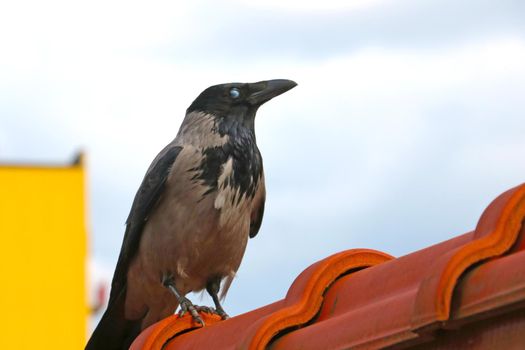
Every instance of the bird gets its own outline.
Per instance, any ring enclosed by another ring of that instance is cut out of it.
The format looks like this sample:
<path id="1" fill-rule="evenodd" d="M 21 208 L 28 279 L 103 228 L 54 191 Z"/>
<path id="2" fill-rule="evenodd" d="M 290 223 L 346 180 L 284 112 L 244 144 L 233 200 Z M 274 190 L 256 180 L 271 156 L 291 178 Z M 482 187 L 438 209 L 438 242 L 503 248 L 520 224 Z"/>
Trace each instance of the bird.
<path id="1" fill-rule="evenodd" d="M 250 83 L 228 83 L 211 86 L 200 93 L 187 109 L 177 135 L 152 161 L 133 200 L 126 224 L 122 245 L 112 281 L 108 306 L 86 345 L 86 350 L 106 350 L 127 349 L 142 330 L 160 320 L 173 314 L 180 305 L 180 314 L 189 313 L 195 321 L 204 325 L 198 311 L 215 312 L 224 319 L 229 318 L 221 304 L 240 265 L 249 238 L 255 237 L 260 229 L 264 212 L 266 195 L 262 156 L 257 146 L 255 134 L 255 117 L 260 105 L 298 85 L 293 80 L 275 79 Z M 185 296 L 191 292 L 204 291 L 208 292 L 214 303 L 214 308 L 196 306 Z"/>

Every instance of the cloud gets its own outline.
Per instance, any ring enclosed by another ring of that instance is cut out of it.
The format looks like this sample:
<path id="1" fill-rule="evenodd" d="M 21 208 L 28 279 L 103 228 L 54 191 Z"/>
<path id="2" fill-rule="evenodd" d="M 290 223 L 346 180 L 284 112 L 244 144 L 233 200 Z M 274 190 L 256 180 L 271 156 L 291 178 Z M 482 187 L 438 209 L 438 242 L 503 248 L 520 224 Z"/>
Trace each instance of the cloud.
<path id="1" fill-rule="evenodd" d="M 268 195 L 266 214 L 260 235 L 252 241 L 227 301 L 228 312 L 236 314 L 282 298 L 294 277 L 313 262 L 339 250 L 360 246 L 378 249 L 398 255 L 432 244 L 473 228 L 482 210 L 495 195 L 523 181 L 523 122 L 525 82 L 525 42 L 520 14 L 524 8 L 521 2 L 384 1 L 362 9 L 297 12 L 268 7 L 252 7 L 251 2 L 210 2 L 178 3 L 157 1 L 147 5 L 125 2 L 78 4 L 56 1 L 42 5 L 30 2 L 5 3 L 0 11 L 0 42 L 6 53 L 0 57 L 0 155 L 2 159 L 67 160 L 81 146 L 88 151 L 93 256 L 105 267 L 116 262 L 130 203 L 148 165 L 158 151 L 175 136 L 186 106 L 208 85 L 229 81 L 253 81 L 272 78 L 296 79 L 300 86 L 260 108 L 256 124 L 258 140 L 265 161 Z"/>
<path id="2" fill-rule="evenodd" d="M 523 37 L 525 26 L 521 19 L 525 9 L 519 1 L 488 2 L 466 1 L 383 1 L 357 2 L 370 5 L 359 8 L 338 8 L 336 2 L 314 2 L 320 7 L 325 7 L 326 11 L 282 11 L 282 7 L 271 3 L 263 5 L 257 2 L 240 1 L 213 3 L 195 9 L 194 17 L 198 23 L 206 23 L 205 26 L 192 27 L 191 34 L 174 41 L 168 45 L 159 47 L 159 51 L 171 59 L 205 65 L 242 61 L 251 61 L 278 55 L 281 59 L 315 61 L 329 59 L 333 56 L 349 54 L 371 46 L 393 49 L 410 48 L 437 48 L 472 41 L 483 40 L 489 36 L 513 35 Z M 336 10 L 330 10 L 331 6 L 335 6 Z"/>

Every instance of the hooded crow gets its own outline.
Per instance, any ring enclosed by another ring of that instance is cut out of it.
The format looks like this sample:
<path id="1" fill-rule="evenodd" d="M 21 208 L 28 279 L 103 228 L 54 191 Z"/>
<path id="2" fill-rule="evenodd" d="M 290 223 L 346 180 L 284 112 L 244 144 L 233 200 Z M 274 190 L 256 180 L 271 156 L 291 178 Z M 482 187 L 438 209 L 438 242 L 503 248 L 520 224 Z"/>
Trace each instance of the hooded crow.
<path id="1" fill-rule="evenodd" d="M 204 323 L 197 312 L 202 308 L 195 306 L 185 297 L 187 293 L 206 289 L 214 301 L 215 309 L 203 308 L 214 311 L 224 318 L 228 317 L 220 303 L 240 265 L 248 239 L 256 236 L 261 225 L 264 210 L 265 192 L 262 158 L 256 143 L 254 121 L 257 110 L 264 103 L 296 86 L 296 82 L 278 79 L 253 83 L 231 83 L 212 86 L 203 91 L 190 106 L 175 139 L 164 148 L 152 162 L 136 194 L 127 220 L 125 233 L 112 284 L 108 307 L 86 346 L 87 350 L 127 349 L 141 330 L 170 315 L 180 306 L 182 313 L 189 312 L 197 322 Z"/>

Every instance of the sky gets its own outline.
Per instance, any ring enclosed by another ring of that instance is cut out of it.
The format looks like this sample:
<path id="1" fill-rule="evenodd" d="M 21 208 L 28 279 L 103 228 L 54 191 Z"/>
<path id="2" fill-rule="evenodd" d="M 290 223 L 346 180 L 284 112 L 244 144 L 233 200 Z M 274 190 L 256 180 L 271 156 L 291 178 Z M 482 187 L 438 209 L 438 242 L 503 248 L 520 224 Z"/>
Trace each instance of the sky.
<path id="1" fill-rule="evenodd" d="M 0 2 L 0 162 L 68 163 L 79 149 L 86 152 L 88 171 L 87 195 L 90 242 L 90 273 L 94 286 L 111 280 L 131 203 L 147 167 L 158 151 L 175 137 L 186 108 L 201 91 L 211 85 L 228 82 L 250 82 L 277 78 L 292 79 L 300 85 L 261 107 L 255 124 L 258 143 L 264 159 L 267 194 L 265 217 L 259 235 L 250 241 L 242 265 L 225 301 L 225 309 L 233 316 L 283 298 L 296 276 L 314 262 L 347 248 L 371 248 L 400 256 L 472 230 L 486 205 L 502 192 L 525 181 L 525 20 L 525 2 L 517 0 L 428 0 L 220 1 L 139 1 L 97 0 L 87 2 L 50 0 Z M 196 303 L 212 303 L 207 297 L 192 296 Z"/>

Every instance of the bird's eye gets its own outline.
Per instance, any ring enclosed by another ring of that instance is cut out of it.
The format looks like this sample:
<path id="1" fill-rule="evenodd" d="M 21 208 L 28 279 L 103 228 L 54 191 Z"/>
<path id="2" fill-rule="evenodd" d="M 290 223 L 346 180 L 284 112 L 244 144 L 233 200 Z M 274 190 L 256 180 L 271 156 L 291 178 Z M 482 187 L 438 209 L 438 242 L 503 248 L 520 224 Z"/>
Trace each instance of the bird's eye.
<path id="1" fill-rule="evenodd" d="M 235 99 L 239 97 L 240 95 L 240 91 L 236 88 L 232 88 L 229 93 L 230 93 L 230 97 L 234 98 Z"/>

